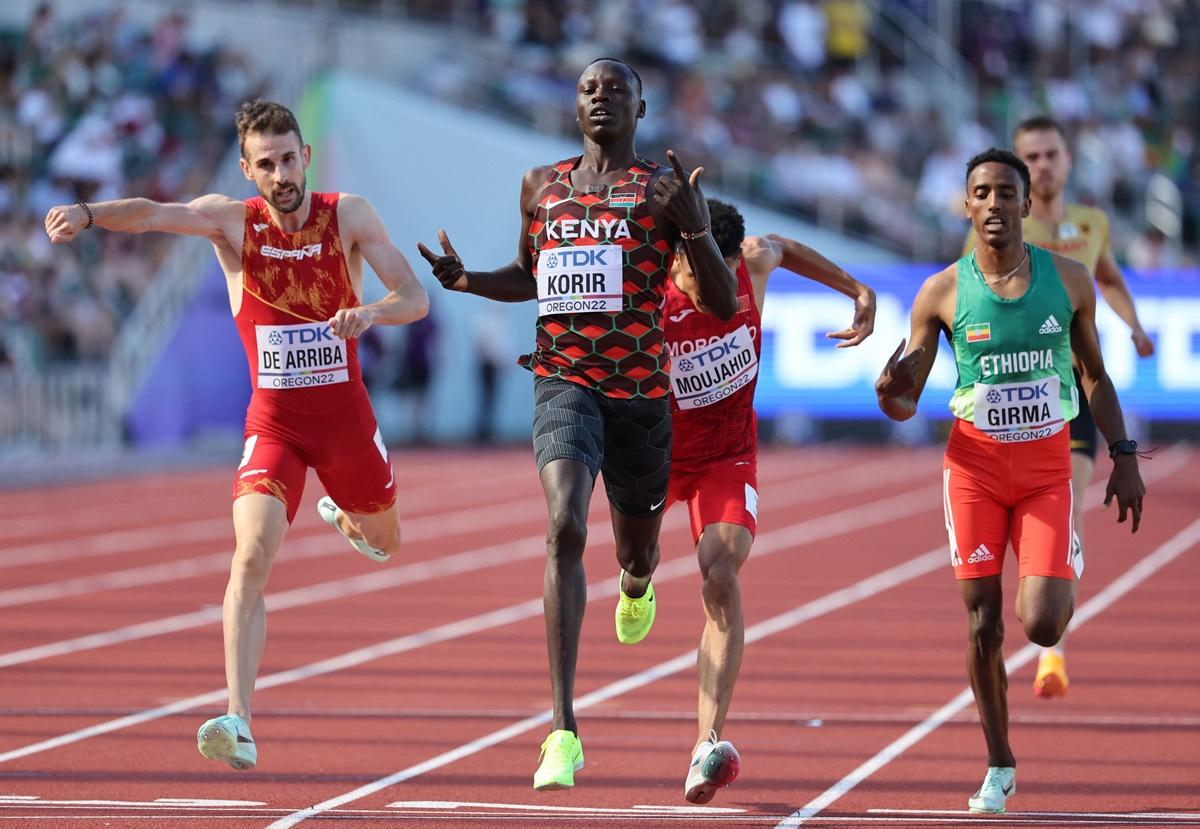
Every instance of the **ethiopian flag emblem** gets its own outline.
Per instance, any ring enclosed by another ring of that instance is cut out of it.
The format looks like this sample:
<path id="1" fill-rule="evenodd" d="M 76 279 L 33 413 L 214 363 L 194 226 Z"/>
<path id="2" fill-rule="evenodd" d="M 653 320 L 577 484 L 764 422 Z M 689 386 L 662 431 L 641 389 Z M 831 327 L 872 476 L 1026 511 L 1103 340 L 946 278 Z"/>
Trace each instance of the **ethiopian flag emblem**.
<path id="1" fill-rule="evenodd" d="M 968 343 L 987 341 L 991 339 L 990 328 L 990 323 L 982 323 L 980 324 L 968 325 L 965 329 L 965 336 Z"/>

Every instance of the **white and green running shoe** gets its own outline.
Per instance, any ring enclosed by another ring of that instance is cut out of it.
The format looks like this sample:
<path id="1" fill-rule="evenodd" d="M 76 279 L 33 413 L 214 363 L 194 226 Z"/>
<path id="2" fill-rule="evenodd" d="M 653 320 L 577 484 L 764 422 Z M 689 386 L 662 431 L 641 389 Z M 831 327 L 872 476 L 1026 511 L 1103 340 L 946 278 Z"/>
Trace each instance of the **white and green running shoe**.
<path id="1" fill-rule="evenodd" d="M 735 747 L 728 741 L 718 740 L 715 732 L 710 731 L 709 739 L 700 743 L 693 756 L 685 782 L 684 796 L 689 803 L 704 804 L 711 801 L 718 789 L 733 783 L 740 773 L 740 757 Z"/>
<path id="2" fill-rule="evenodd" d="M 197 743 L 200 753 L 209 760 L 222 760 L 236 770 L 249 770 L 255 767 L 257 760 L 256 746 L 248 725 L 239 715 L 227 714 L 207 721 L 199 729 L 197 735 Z"/>
<path id="3" fill-rule="evenodd" d="M 353 539 L 345 533 L 337 520 L 337 515 L 340 509 L 328 496 L 323 496 L 317 503 L 317 510 L 321 518 L 343 535 L 355 550 L 372 561 L 384 563 L 390 560 L 390 555 L 371 546 L 363 538 Z"/>
<path id="4" fill-rule="evenodd" d="M 984 780 L 979 789 L 968 801 L 969 810 L 973 813 L 1000 813 L 1005 812 L 1006 800 L 1016 792 L 1014 767 L 988 767 Z"/>

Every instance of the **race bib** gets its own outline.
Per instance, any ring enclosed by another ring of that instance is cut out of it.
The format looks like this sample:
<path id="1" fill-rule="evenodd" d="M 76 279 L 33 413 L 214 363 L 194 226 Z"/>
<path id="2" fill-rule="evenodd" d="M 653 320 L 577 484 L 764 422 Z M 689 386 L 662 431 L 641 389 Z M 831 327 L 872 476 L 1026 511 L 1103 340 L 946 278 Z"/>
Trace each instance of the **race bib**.
<path id="1" fill-rule="evenodd" d="M 292 325 L 256 325 L 258 364 L 258 387 L 272 389 L 307 388 L 345 382 L 349 380 L 346 342 L 333 334 L 328 324 L 323 322 Z"/>
<path id="2" fill-rule="evenodd" d="M 618 245 L 592 245 L 541 250 L 539 255 L 537 279 L 539 316 L 588 312 L 618 313 L 624 309 L 623 280 L 624 250 Z"/>
<path id="3" fill-rule="evenodd" d="M 711 405 L 729 397 L 752 381 L 757 376 L 758 358 L 750 331 L 745 324 L 703 348 L 672 359 L 670 370 L 672 389 L 676 401 L 681 409 L 695 409 Z"/>
<path id="4" fill-rule="evenodd" d="M 1022 442 L 1043 439 L 1060 431 L 1065 424 L 1060 393 L 1060 380 L 1056 375 L 1033 381 L 997 384 L 974 383 L 974 426 L 999 442 Z"/>

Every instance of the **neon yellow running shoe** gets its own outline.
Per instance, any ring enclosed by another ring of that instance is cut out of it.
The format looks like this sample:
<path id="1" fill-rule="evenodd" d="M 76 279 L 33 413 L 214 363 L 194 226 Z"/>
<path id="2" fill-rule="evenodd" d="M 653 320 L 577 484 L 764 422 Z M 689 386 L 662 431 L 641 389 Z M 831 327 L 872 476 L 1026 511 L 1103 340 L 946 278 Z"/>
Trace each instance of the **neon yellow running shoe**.
<path id="1" fill-rule="evenodd" d="M 642 597 L 634 599 L 627 596 L 621 588 L 615 615 L 615 624 L 618 641 L 624 644 L 635 644 L 643 640 L 649 633 L 656 617 L 656 607 L 654 585 L 651 583 Z"/>
<path id="2" fill-rule="evenodd" d="M 574 787 L 574 773 L 584 767 L 584 759 L 581 742 L 573 732 L 566 730 L 554 730 L 542 744 L 539 766 L 534 775 L 533 786 L 536 791 L 546 791 Z"/>

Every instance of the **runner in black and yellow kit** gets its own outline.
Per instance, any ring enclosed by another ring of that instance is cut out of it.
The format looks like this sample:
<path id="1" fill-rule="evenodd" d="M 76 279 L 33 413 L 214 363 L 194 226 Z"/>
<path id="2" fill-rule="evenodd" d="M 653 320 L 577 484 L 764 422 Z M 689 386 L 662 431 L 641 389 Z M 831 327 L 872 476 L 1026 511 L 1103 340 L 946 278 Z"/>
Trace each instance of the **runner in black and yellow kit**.
<path id="1" fill-rule="evenodd" d="M 627 64 L 613 59 L 598 59 L 585 69 L 577 85 L 576 110 L 584 141 L 584 154 L 525 174 L 520 198 L 522 227 L 517 259 L 493 272 L 466 271 L 443 230 L 440 235 L 444 256 L 419 247 L 444 287 L 503 301 L 539 301 L 536 348 L 520 362 L 535 373 L 534 450 L 549 511 L 544 599 L 555 729 L 544 742 L 533 786 L 539 790 L 570 787 L 584 760 L 573 709 L 573 685 L 586 590 L 582 556 L 586 540 L 588 507 L 597 474 L 603 471 L 622 577 L 616 620 L 618 640 L 632 645 L 646 636 L 654 619 L 654 594 L 650 579 L 659 558 L 658 537 L 667 491 L 671 447 L 670 378 L 660 315 L 675 245 L 682 242 L 694 269 L 706 310 L 726 320 L 737 311 L 736 282 L 710 233 L 707 205 L 696 183 L 701 167 L 688 175 L 669 151 L 673 171 L 636 156 L 635 127 L 645 111 L 640 78 Z"/>
<path id="2" fill-rule="evenodd" d="M 1025 241 L 1083 263 L 1094 276 L 1097 287 L 1110 307 L 1130 328 L 1132 340 L 1140 357 L 1148 357 L 1154 353 L 1154 344 L 1140 324 L 1132 296 L 1110 249 L 1108 216 L 1098 208 L 1065 202 L 1064 190 L 1072 163 L 1063 128 L 1052 118 L 1039 116 L 1020 122 L 1013 134 L 1014 153 L 1029 166 L 1031 177 L 1031 206 L 1029 215 L 1022 221 L 1022 234 Z M 1079 414 L 1070 424 L 1073 507 L 1079 569 L 1082 573 L 1084 495 L 1093 474 L 1097 446 L 1096 427 L 1085 397 L 1081 396 Z M 1045 698 L 1065 696 L 1068 685 L 1063 646 L 1063 641 L 1042 650 L 1034 683 L 1035 695 Z M 976 236 L 973 229 L 968 235 L 964 248 L 964 256 L 975 248 Z M 1079 372 L 1074 372 L 1076 386 L 1082 394 Z"/>
<path id="3" fill-rule="evenodd" d="M 914 302 L 908 352 L 902 342 L 875 383 L 881 410 L 896 421 L 912 417 L 936 355 L 938 332 L 945 332 L 954 347 L 959 379 L 950 406 L 956 418 L 947 446 L 944 470 L 944 500 L 952 563 L 968 615 L 968 669 L 987 745 L 989 767 L 982 786 L 968 802 L 972 812 L 1001 812 L 1015 789 L 1015 760 L 1009 745 L 1000 576 L 1005 551 L 1011 541 L 1020 569 L 1015 610 L 1030 641 L 1046 647 L 1058 642 L 1073 613 L 1075 588 L 1068 432 L 1065 425 L 1077 414 L 1078 397 L 1070 369 L 1072 352 L 1078 364 L 1083 387 L 1114 460 L 1105 503 L 1117 498 L 1121 523 L 1131 514 L 1133 531 L 1139 527 L 1144 489 L 1137 466 L 1136 445 L 1127 439 L 1116 393 L 1103 365 L 1094 319 L 1095 297 L 1091 274 L 1079 263 L 1023 242 L 1020 220 L 1028 214 L 1030 179 L 1026 165 L 1009 151 L 991 149 L 968 162 L 966 207 L 979 240 L 969 255 L 925 281 Z"/>

